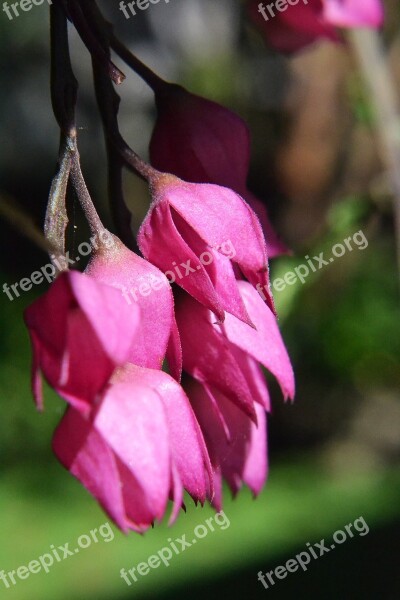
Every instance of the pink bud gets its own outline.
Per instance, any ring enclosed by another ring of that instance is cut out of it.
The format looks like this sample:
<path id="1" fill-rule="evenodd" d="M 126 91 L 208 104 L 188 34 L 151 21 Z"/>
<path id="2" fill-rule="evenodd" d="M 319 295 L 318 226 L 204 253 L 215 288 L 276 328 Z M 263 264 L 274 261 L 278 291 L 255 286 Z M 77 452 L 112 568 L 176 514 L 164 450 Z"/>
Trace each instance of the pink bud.
<path id="1" fill-rule="evenodd" d="M 244 483 L 248 485 L 255 496 L 259 494 L 265 482 L 267 475 L 267 460 L 266 417 L 265 410 L 261 405 L 255 404 L 257 420 L 257 425 L 236 406 L 215 388 L 207 389 L 197 382 L 191 380 L 185 387 L 198 420 L 202 429 L 211 460 L 214 474 L 215 495 L 213 499 L 213 504 L 218 511 L 222 509 L 222 478 L 226 479 L 233 493 L 236 494 Z"/>
<path id="2" fill-rule="evenodd" d="M 183 369 L 208 389 L 214 388 L 235 404 L 252 419 L 256 421 L 255 402 L 269 410 L 269 395 L 265 380 L 260 369 L 260 363 L 275 376 L 280 385 L 285 398 L 294 398 L 294 375 L 287 352 L 281 337 L 275 317 L 252 286 L 243 281 L 238 283 L 247 311 L 255 327 L 250 327 L 232 315 L 227 314 L 224 324 L 217 323 L 212 313 L 185 294 L 181 294 L 177 300 L 177 321 L 181 338 L 183 353 Z"/>
<path id="3" fill-rule="evenodd" d="M 74 271 L 61 273 L 46 293 L 25 310 L 25 321 L 30 333 L 33 351 L 32 385 L 35 399 L 39 408 L 43 407 L 40 372 L 42 372 L 50 385 L 61 396 L 77 409 L 87 413 L 117 365 L 126 363 L 139 328 L 140 312 L 138 306 L 129 306 L 116 289 L 98 282 L 84 274 Z"/>
<path id="4" fill-rule="evenodd" d="M 140 323 L 134 343 L 131 347 L 127 361 L 136 365 L 154 369 L 161 369 L 168 347 L 171 352 L 169 356 L 171 363 L 170 367 L 174 375 L 179 379 L 181 370 L 179 340 L 175 340 L 176 346 L 172 337 L 174 330 L 174 302 L 171 288 L 167 279 L 163 273 L 153 265 L 128 249 L 117 237 L 111 236 L 113 243 L 109 248 L 101 247 L 92 257 L 85 272 L 95 280 L 118 289 L 127 305 L 140 308 Z"/>
<path id="5" fill-rule="evenodd" d="M 254 285 L 264 286 L 268 304 L 273 308 L 273 301 L 269 289 L 268 263 L 266 246 L 258 219 L 241 197 L 230 189 L 215 185 L 187 183 L 171 175 L 162 175 L 153 185 L 153 202 L 138 234 L 138 244 L 144 256 L 166 273 L 174 281 L 205 306 L 209 308 L 223 321 L 225 311 L 250 324 L 250 320 L 240 295 L 235 274 L 238 270 Z"/>
<path id="6" fill-rule="evenodd" d="M 256 0 L 249 0 L 248 9 L 251 19 L 262 31 L 268 44 L 280 51 L 289 53 L 297 51 L 320 39 L 326 39 L 337 42 L 341 39 L 337 28 L 371 27 L 376 28 L 382 26 L 384 15 L 381 0 L 300 0 L 296 3 L 288 3 L 284 11 L 278 11 L 274 5 Z"/>
<path id="7" fill-rule="evenodd" d="M 196 183 L 211 183 L 230 188 L 244 198 L 258 216 L 265 234 L 269 258 L 287 252 L 286 248 L 278 238 L 271 225 L 264 204 L 253 196 L 247 189 L 247 181 L 250 157 L 250 134 L 246 123 L 235 113 L 212 101 L 190 93 L 179 85 L 165 85 L 156 95 L 156 99 L 158 114 L 150 145 L 150 153 L 152 164 L 161 171 L 174 174 L 184 180 Z"/>
<path id="8" fill-rule="evenodd" d="M 116 372 L 104 392 L 96 409 L 90 419 L 85 419 L 76 410 L 69 408 L 56 431 L 53 442 L 54 451 L 61 462 L 91 493 L 123 531 L 134 530 L 143 533 L 156 520 L 160 520 L 164 517 L 169 497 L 174 501 L 173 520 L 182 506 L 184 488 L 190 493 L 194 500 L 203 503 L 206 497 L 213 495 L 211 465 L 203 438 L 188 399 L 179 384 L 165 373 L 127 365 Z"/>

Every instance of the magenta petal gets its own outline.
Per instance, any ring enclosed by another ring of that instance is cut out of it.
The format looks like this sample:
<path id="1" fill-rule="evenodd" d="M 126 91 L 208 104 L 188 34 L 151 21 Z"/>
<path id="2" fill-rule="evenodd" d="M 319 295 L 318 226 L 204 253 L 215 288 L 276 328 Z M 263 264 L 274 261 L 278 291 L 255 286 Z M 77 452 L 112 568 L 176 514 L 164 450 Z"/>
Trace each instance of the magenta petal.
<path id="1" fill-rule="evenodd" d="M 258 293 L 246 282 L 238 282 L 249 314 L 257 329 L 250 328 L 231 315 L 227 315 L 223 328 L 228 340 L 237 346 L 261 363 L 277 378 L 285 397 L 293 398 L 295 387 L 293 370 L 274 315 L 264 303 Z"/>
<path id="2" fill-rule="evenodd" d="M 253 398 L 239 365 L 232 354 L 230 344 L 223 334 L 212 323 L 215 319 L 210 311 L 188 296 L 182 295 L 177 301 L 177 307 L 176 316 L 181 338 L 183 353 L 183 366 L 185 371 L 192 375 L 195 379 L 208 385 L 215 385 L 241 407 L 251 418 L 256 418 L 253 403 Z M 245 328 L 251 329 L 251 327 L 243 323 Z"/>
<path id="3" fill-rule="evenodd" d="M 238 264 L 244 275 L 254 286 L 261 285 L 265 290 L 268 304 L 273 310 L 274 306 L 272 296 L 269 289 L 269 280 L 267 250 L 261 226 L 255 214 L 241 197 L 230 189 L 210 184 L 193 184 L 182 182 L 178 184 L 170 184 L 165 187 L 165 197 L 180 215 L 210 247 L 217 251 L 228 241 L 234 250 L 233 262 Z M 222 220 L 221 214 L 225 215 Z"/>
<path id="4" fill-rule="evenodd" d="M 122 463 L 131 471 L 140 487 L 144 492 L 148 504 L 152 510 L 154 518 L 161 519 L 165 511 L 169 493 L 170 481 L 170 462 L 168 426 L 162 402 L 158 394 L 136 377 L 129 377 L 129 383 L 117 381 L 113 382 L 106 392 L 94 421 L 94 426 Z"/>
<path id="5" fill-rule="evenodd" d="M 248 325 L 253 326 L 242 299 L 238 287 L 237 282 L 231 262 L 226 256 L 221 255 L 219 251 L 211 250 L 209 252 L 214 259 L 209 268 L 209 273 L 212 280 L 217 294 L 225 311 L 233 315 Z"/>
<path id="6" fill-rule="evenodd" d="M 86 420 L 74 409 L 69 408 L 66 412 L 55 432 L 53 440 L 53 450 L 60 461 L 88 490 L 99 502 L 111 517 L 124 532 L 128 531 L 130 524 L 126 517 L 121 488 L 120 476 L 114 455 L 110 448 L 105 444 L 100 435 L 92 426 L 90 422 Z"/>
<path id="7" fill-rule="evenodd" d="M 170 185 L 165 187 L 165 194 L 169 202 L 182 217 L 200 236 L 208 245 L 217 250 L 222 244 L 228 240 L 232 243 L 235 251 L 234 261 L 243 267 L 257 271 L 267 268 L 267 253 L 261 229 L 252 211 L 239 195 L 227 188 L 211 184 L 193 184 L 181 182 L 177 185 Z"/>
<path id="8" fill-rule="evenodd" d="M 236 114 L 224 107 L 207 99 L 190 93 L 181 87 L 172 85 L 156 96 L 158 116 L 150 144 L 150 153 L 152 164 L 161 171 L 174 174 L 184 180 L 199 183 L 215 183 L 233 188 L 244 185 L 247 177 L 250 152 L 249 132 L 246 123 Z"/>
<path id="9" fill-rule="evenodd" d="M 31 338 L 34 356 L 33 361 L 33 383 L 34 393 L 38 406 L 42 404 L 38 370 L 42 371 L 49 384 L 64 398 L 80 410 L 88 410 L 97 395 L 102 389 L 116 366 L 127 360 L 130 348 L 134 342 L 139 325 L 139 311 L 137 307 L 129 307 L 118 291 L 109 286 L 101 284 L 78 272 L 67 272 L 59 275 L 46 293 L 25 310 L 25 319 Z"/>
<path id="10" fill-rule="evenodd" d="M 140 324 L 140 314 L 137 305 L 129 306 L 118 291 L 109 285 L 102 285 L 86 275 L 71 270 L 69 277 L 72 292 L 79 306 L 93 328 L 104 349 L 112 360 L 117 364 L 121 364 L 126 361 L 136 332 Z"/>
<path id="11" fill-rule="evenodd" d="M 214 469 L 217 473 L 220 468 L 223 477 L 227 480 L 233 492 L 237 493 L 244 481 L 255 494 L 259 494 L 265 482 L 267 471 L 267 455 L 265 417 L 265 410 L 260 406 L 256 406 L 258 425 L 254 424 L 249 418 L 222 394 L 215 389 L 212 390 L 213 399 L 200 384 L 192 382 L 188 386 L 188 392 L 191 402 L 204 434 Z M 226 437 L 218 414 L 219 410 L 222 414 L 229 431 L 229 438 Z"/>
<path id="12" fill-rule="evenodd" d="M 324 19 L 322 13 L 324 0 L 309 0 L 307 4 L 302 1 L 295 5 L 289 6 L 287 10 L 266 21 L 262 16 L 258 10 L 259 4 L 258 0 L 250 0 L 249 5 L 249 13 L 254 23 L 263 33 L 268 44 L 279 51 L 291 53 L 297 51 L 321 38 L 329 39 L 338 42 L 340 39 L 334 27 Z"/>
<path id="13" fill-rule="evenodd" d="M 384 9 L 381 0 L 324 0 L 324 5 L 323 14 L 325 21 L 338 27 L 350 28 L 363 27 L 368 27 L 377 28 L 381 27 L 384 21 Z"/>
<path id="14" fill-rule="evenodd" d="M 259 404 L 267 411 L 271 411 L 271 402 L 265 375 L 264 374 L 258 362 L 252 357 L 238 347 L 232 344 L 231 347 L 231 351 L 237 362 L 240 366 L 240 369 L 245 378 L 255 403 L 256 402 Z"/>
<path id="15" fill-rule="evenodd" d="M 224 317 L 224 312 L 207 272 L 196 255 L 180 234 L 173 220 L 170 207 L 165 201 L 156 204 L 144 221 L 138 235 L 138 244 L 144 256 L 161 269 L 180 286 L 200 302 L 215 312 L 222 321 Z M 186 270 L 182 265 L 188 262 L 191 269 L 190 275 L 185 275 Z M 176 269 L 180 269 L 182 277 Z"/>
<path id="16" fill-rule="evenodd" d="M 188 92 L 180 86 L 171 85 L 163 88 L 162 93 L 156 93 L 158 116 L 150 144 L 150 153 L 152 164 L 161 172 L 174 174 L 184 181 L 196 183 L 204 183 L 220 185 L 233 190 L 240 195 L 248 202 L 259 218 L 266 237 L 269 258 L 287 252 L 287 248 L 277 237 L 268 219 L 264 205 L 245 190 L 250 158 L 250 134 L 246 123 L 236 114 L 225 107 Z"/>
<path id="17" fill-rule="evenodd" d="M 252 325 L 240 295 L 234 270 L 231 261 L 235 254 L 234 248 L 228 239 L 217 251 L 206 244 L 202 238 L 184 220 L 174 209 L 171 209 L 174 222 L 180 234 L 200 260 L 192 266 L 195 276 L 198 271 L 205 271 L 211 282 L 219 303 L 225 312 L 229 312 L 250 325 Z M 208 306 L 203 301 L 202 303 L 212 310 L 212 306 Z M 186 277 L 193 277 L 192 272 Z M 200 301 L 201 298 L 191 295 Z"/>
<path id="18" fill-rule="evenodd" d="M 172 324 L 171 333 L 167 349 L 166 358 L 168 363 L 169 371 L 171 375 L 176 381 L 180 382 L 182 374 L 182 349 L 180 337 L 179 332 L 176 321 L 175 315 L 174 313 Z"/>
<path id="19" fill-rule="evenodd" d="M 173 298 L 171 289 L 167 279 L 155 266 L 129 250 L 116 238 L 113 248 L 106 253 L 100 253 L 93 257 L 86 270 L 90 277 L 111 287 L 115 288 L 124 304 L 124 311 L 140 309 L 140 323 L 134 343 L 130 345 L 128 361 L 147 368 L 161 368 L 165 355 L 171 331 L 173 312 Z M 115 309 L 111 304 L 111 311 Z"/>
<path id="20" fill-rule="evenodd" d="M 268 475 L 267 434 L 267 422 L 265 410 L 260 406 L 256 405 L 257 417 L 258 423 L 257 427 L 252 424 L 251 431 L 251 441 L 246 461 L 243 472 L 243 481 L 252 491 L 254 495 L 258 495 L 264 486 Z"/>
<path id="21" fill-rule="evenodd" d="M 211 467 L 204 441 L 189 401 L 181 386 L 167 374 L 163 372 L 133 367 L 129 367 L 129 377 L 136 379 L 143 385 L 157 392 L 161 398 L 166 412 L 167 424 L 169 431 L 169 439 L 172 459 L 183 486 L 196 501 L 204 502 L 210 489 Z"/>
<path id="22" fill-rule="evenodd" d="M 41 372 L 40 343 L 33 331 L 30 331 L 30 336 L 32 348 L 32 356 L 31 379 L 31 383 L 34 400 L 38 409 L 42 411 L 44 407 L 43 394 L 43 388 L 42 383 Z"/>
<path id="23" fill-rule="evenodd" d="M 173 500 L 173 507 L 168 524 L 171 525 L 175 522 L 183 505 L 183 486 L 179 476 L 177 468 L 174 463 L 172 463 L 171 474 L 171 500 Z"/>

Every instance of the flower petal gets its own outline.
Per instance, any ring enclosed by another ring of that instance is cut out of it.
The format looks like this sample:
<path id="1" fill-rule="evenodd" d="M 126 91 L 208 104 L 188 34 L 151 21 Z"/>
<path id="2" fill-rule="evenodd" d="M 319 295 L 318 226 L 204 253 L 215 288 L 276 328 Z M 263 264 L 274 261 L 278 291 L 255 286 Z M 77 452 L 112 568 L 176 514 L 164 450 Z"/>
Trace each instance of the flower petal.
<path id="1" fill-rule="evenodd" d="M 264 303 L 259 295 L 249 283 L 242 281 L 239 285 L 248 312 L 257 329 L 250 328 L 231 315 L 227 314 L 225 322 L 221 326 L 228 340 L 261 363 L 276 377 L 281 387 L 284 396 L 293 399 L 295 390 L 293 370 L 274 315 Z"/>

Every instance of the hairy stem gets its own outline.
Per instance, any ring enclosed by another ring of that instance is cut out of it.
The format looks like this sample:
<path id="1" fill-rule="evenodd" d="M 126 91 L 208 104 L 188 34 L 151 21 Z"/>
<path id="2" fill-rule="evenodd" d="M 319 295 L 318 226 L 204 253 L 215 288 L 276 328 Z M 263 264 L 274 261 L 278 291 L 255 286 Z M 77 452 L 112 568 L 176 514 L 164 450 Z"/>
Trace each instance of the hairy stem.
<path id="1" fill-rule="evenodd" d="M 72 156 L 70 178 L 71 176 L 71 181 L 87 220 L 92 234 L 98 235 L 105 230 L 94 205 L 88 190 L 82 173 L 80 162 L 79 153 L 76 145 Z"/>
<path id="2" fill-rule="evenodd" d="M 59 159 L 57 172 L 52 182 L 45 214 L 44 231 L 46 239 L 56 248 L 58 255 L 65 255 L 65 240 L 68 221 L 66 206 L 66 196 L 71 164 L 71 158 L 76 137 L 75 110 L 78 88 L 78 83 L 73 73 L 69 51 L 67 15 L 61 3 L 57 1 L 52 4 L 50 8 L 51 69 L 51 92 L 53 111 L 61 131 Z"/>
<path id="3" fill-rule="evenodd" d="M 55 249 L 56 247 L 58 256 L 65 254 L 65 238 L 68 221 L 66 206 L 66 202 L 67 188 L 70 174 L 73 148 L 73 138 L 62 136 L 58 170 L 52 181 L 46 211 L 44 226 L 44 233 L 46 238 Z"/>

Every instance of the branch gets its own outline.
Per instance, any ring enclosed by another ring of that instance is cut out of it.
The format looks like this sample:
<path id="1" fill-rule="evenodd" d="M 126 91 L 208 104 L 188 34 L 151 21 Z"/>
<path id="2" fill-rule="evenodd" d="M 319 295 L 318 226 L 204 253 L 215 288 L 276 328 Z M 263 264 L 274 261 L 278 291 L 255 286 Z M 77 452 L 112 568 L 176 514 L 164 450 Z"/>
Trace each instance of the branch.
<path id="1" fill-rule="evenodd" d="M 397 243 L 397 254 L 399 269 L 400 271 L 400 120 L 399 103 L 392 75 L 389 69 L 383 47 L 377 31 L 366 29 L 361 30 L 353 29 L 349 35 L 356 53 L 366 82 L 370 91 L 374 105 L 380 139 L 383 160 L 387 168 L 394 198 L 395 223 Z"/>

